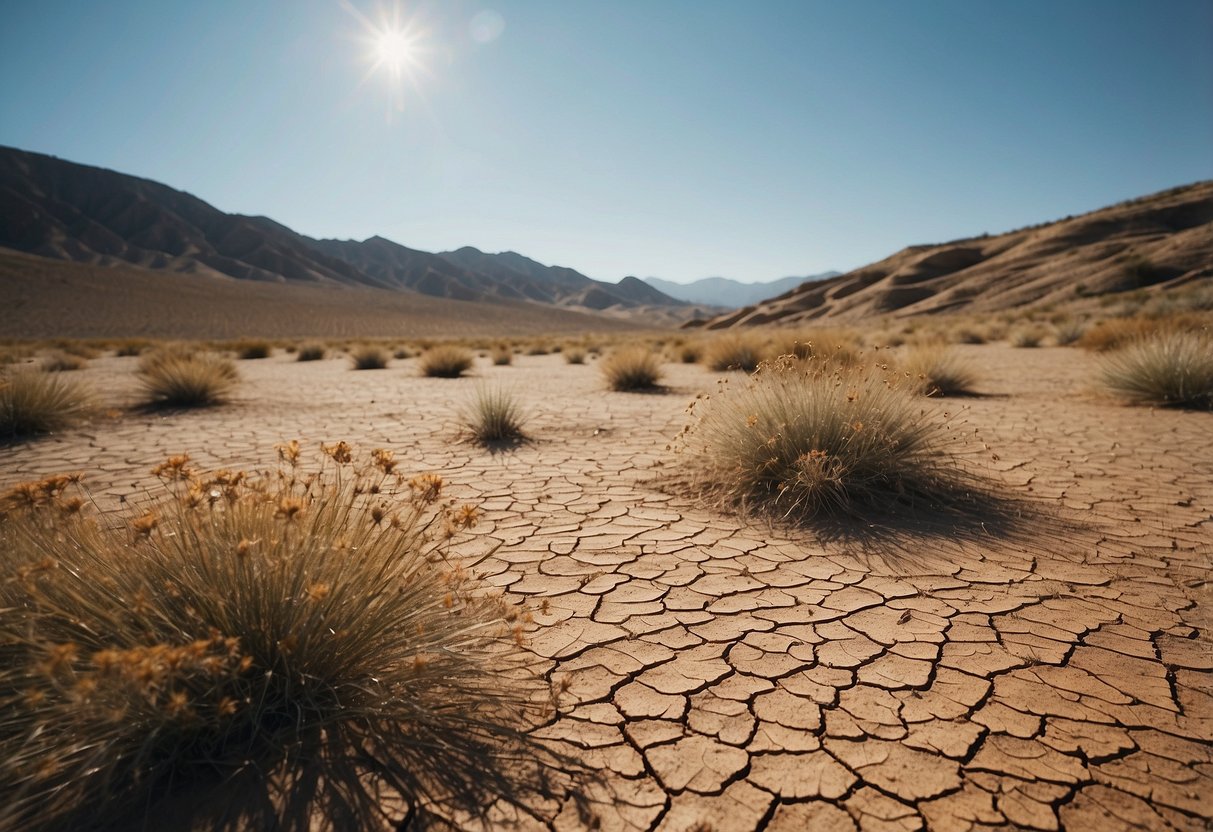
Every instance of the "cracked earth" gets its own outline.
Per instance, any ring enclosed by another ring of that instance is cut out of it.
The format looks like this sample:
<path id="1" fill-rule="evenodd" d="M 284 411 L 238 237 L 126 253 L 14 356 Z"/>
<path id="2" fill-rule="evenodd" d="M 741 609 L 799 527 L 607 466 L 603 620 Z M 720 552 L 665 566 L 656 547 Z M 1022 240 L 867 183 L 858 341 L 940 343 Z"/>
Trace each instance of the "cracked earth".
<path id="1" fill-rule="evenodd" d="M 169 454 L 188 452 L 200 468 L 270 466 L 280 440 L 346 441 L 395 450 L 404 470 L 439 472 L 457 497 L 477 502 L 486 514 L 475 535 L 455 550 L 483 579 L 536 610 L 529 643 L 560 694 L 557 713 L 539 732 L 604 774 L 585 789 L 595 802 L 592 818 L 554 801 L 536 818 L 499 815 L 493 825 L 529 828 L 631 830 L 1034 830 L 1209 829 L 1213 823 L 1213 653 L 1209 573 L 1213 551 L 1213 415 L 1122 407 L 1087 391 L 1093 357 L 1068 349 L 1017 350 L 994 345 L 959 348 L 984 371 L 983 397 L 935 404 L 964 412 L 992 451 L 971 461 L 1006 495 L 1030 501 L 1040 512 L 1014 535 L 902 536 L 894 550 L 880 550 L 722 513 L 667 486 L 678 459 L 667 449 L 696 393 L 712 391 L 717 377 L 700 367 L 666 364 L 668 392 L 656 396 L 607 392 L 594 366 L 567 366 L 558 355 L 519 358 L 512 368 L 476 364 L 477 377 L 510 384 L 530 414 L 531 443 L 495 454 L 459 441 L 452 414 L 469 398 L 477 381 L 424 379 L 410 359 L 382 371 L 352 372 L 344 359 L 295 364 L 288 356 L 239 363 L 245 382 L 231 405 L 209 411 L 156 415 L 128 411 L 65 434 L 0 448 L 0 486 L 63 471 L 85 470 L 95 498 L 114 501 L 152 488 L 151 467 Z M 104 358 L 80 372 L 116 408 L 135 400 L 134 358 Z"/>

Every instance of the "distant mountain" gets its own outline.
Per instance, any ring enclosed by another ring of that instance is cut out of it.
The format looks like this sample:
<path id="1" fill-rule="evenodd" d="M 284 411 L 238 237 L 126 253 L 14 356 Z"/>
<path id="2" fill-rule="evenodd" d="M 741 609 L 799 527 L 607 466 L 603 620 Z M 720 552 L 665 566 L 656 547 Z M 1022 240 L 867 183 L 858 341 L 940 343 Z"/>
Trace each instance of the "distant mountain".
<path id="1" fill-rule="evenodd" d="M 643 278 L 646 283 L 667 295 L 685 301 L 723 307 L 734 308 L 756 303 L 779 295 L 809 281 L 815 281 L 838 276 L 840 272 L 831 271 L 804 277 L 787 277 L 770 282 L 744 283 L 723 277 L 711 277 L 698 280 L 688 284 L 680 284 L 654 277 Z"/>
<path id="2" fill-rule="evenodd" d="M 652 308 L 664 316 L 684 316 L 686 304 L 649 287 L 638 289 L 630 278 L 616 284 L 594 280 L 572 269 L 544 265 L 516 253 L 486 254 L 472 248 L 437 254 L 414 250 L 377 235 L 362 241 L 308 238 L 268 218 L 227 214 L 191 195 L 153 181 L 12 148 L 0 147 L 0 247 L 51 258 L 103 266 L 134 265 L 149 269 L 249 280 L 351 285 L 411 292 L 464 301 L 520 301 L 625 314 Z"/>
<path id="3" fill-rule="evenodd" d="M 903 316 L 949 312 L 986 313 L 1022 307 L 1063 303 L 1127 291 L 1213 280 L 1213 180 L 1174 188 L 1084 214 L 992 236 L 986 235 L 939 244 L 910 246 L 884 260 L 831 279 L 803 285 L 779 297 L 717 317 L 703 324 L 712 329 L 771 323 L 799 324 L 818 319 L 853 320 L 879 315 Z"/>

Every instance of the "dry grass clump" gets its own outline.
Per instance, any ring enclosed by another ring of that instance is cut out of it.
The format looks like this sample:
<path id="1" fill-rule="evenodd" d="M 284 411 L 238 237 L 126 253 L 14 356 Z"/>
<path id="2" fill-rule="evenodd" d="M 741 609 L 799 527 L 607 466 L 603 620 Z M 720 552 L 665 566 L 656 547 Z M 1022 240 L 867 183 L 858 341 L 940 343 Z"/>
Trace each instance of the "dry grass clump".
<path id="1" fill-rule="evenodd" d="M 513 361 L 514 352 L 508 345 L 497 345 L 491 350 L 490 358 L 493 364 L 497 366 L 502 366 L 511 365 Z"/>
<path id="2" fill-rule="evenodd" d="M 398 360 L 406 360 L 413 357 L 414 355 L 413 351 L 406 346 L 402 346 L 395 349 L 393 353 L 393 357 Z"/>
<path id="3" fill-rule="evenodd" d="M 492 802 L 541 801 L 554 755 L 525 733 L 547 686 L 529 671 L 532 658 L 519 648 L 527 616 L 472 583 L 466 571 L 445 561 L 441 541 L 476 523 L 477 509 L 442 504 L 440 477 L 404 479 L 389 451 L 375 451 L 374 466 L 356 470 L 345 442 L 326 449 L 338 464 L 307 475 L 298 468 L 299 444 L 289 444 L 281 470 L 257 476 L 223 471 L 206 477 L 189 470 L 188 457 L 174 457 L 156 469 L 172 495 L 154 506 L 99 521 L 64 476 L 21 486 L 2 497 L 0 584 L 0 696 L 5 715 L 0 727 L 0 827 L 12 830 L 164 827 L 187 830 L 331 830 L 393 828 L 406 813 L 428 829 L 427 817 L 482 815 Z"/>
<path id="4" fill-rule="evenodd" d="M 260 340 L 247 340 L 234 343 L 233 348 L 239 359 L 246 360 L 262 359 L 267 358 L 272 354 L 272 346 L 268 341 Z"/>
<path id="5" fill-rule="evenodd" d="M 1200 333 L 1176 331 L 1152 334 L 1111 353 L 1102 360 L 1099 375 L 1102 385 L 1111 392 L 1135 404 L 1185 407 L 1196 409 L 1213 409 L 1213 337 Z"/>
<path id="6" fill-rule="evenodd" d="M 439 345 L 426 350 L 420 358 L 421 369 L 424 376 L 442 378 L 457 378 L 473 366 L 474 358 L 471 352 L 464 348 L 454 345 Z"/>
<path id="7" fill-rule="evenodd" d="M 232 361 L 218 354 L 197 352 L 185 347 L 167 347 L 144 355 L 139 362 L 138 378 L 145 392 L 147 405 L 166 407 L 197 407 L 214 405 L 225 401 L 240 379 Z"/>
<path id="8" fill-rule="evenodd" d="M 92 397 L 84 386 L 69 377 L 29 367 L 0 372 L 0 440 L 52 432 L 69 427 L 84 418 L 92 410 Z"/>
<path id="9" fill-rule="evenodd" d="M 353 350 L 350 355 L 353 370 L 373 370 L 386 368 L 389 360 L 387 352 L 380 347 L 364 345 Z"/>
<path id="10" fill-rule="evenodd" d="M 1059 346 L 1069 346 L 1079 342 L 1085 333 L 1086 327 L 1081 321 L 1067 318 L 1054 323 L 1054 341 Z"/>
<path id="11" fill-rule="evenodd" d="M 733 333 L 716 338 L 707 346 L 704 360 L 710 370 L 719 371 L 740 370 L 746 372 L 753 372 L 763 360 L 764 345 L 756 335 L 751 333 Z"/>
<path id="12" fill-rule="evenodd" d="M 609 354 L 600 364 L 600 368 L 604 375 L 611 390 L 623 392 L 649 390 L 656 389 L 661 376 L 659 357 L 647 347 L 637 345 L 618 349 Z"/>
<path id="13" fill-rule="evenodd" d="M 484 444 L 516 443 L 526 438 L 523 429 L 526 420 L 516 396 L 508 390 L 499 386 L 480 385 L 477 389 L 472 400 L 460 414 L 461 423 L 474 441 Z"/>
<path id="14" fill-rule="evenodd" d="M 696 364 L 703 358 L 703 350 L 701 344 L 694 342 L 687 342 L 677 346 L 675 353 L 676 359 L 684 364 Z"/>
<path id="15" fill-rule="evenodd" d="M 962 326 L 957 329 L 955 333 L 955 338 L 958 343 L 976 345 L 985 344 L 989 339 L 988 331 L 982 328 L 974 326 Z"/>
<path id="16" fill-rule="evenodd" d="M 152 346 L 151 342 L 145 339 L 127 339 L 118 343 L 115 349 L 115 355 L 118 357 L 135 357 L 140 355 Z"/>
<path id="17" fill-rule="evenodd" d="M 47 372 L 60 372 L 80 370 L 87 365 L 87 360 L 81 356 L 62 351 L 56 350 L 44 357 L 41 363 L 42 369 Z"/>
<path id="18" fill-rule="evenodd" d="M 971 364 L 954 351 L 948 344 L 942 341 L 925 341 L 910 347 L 898 366 L 908 379 L 911 387 L 928 396 L 970 395 L 977 379 L 977 375 Z"/>
<path id="19" fill-rule="evenodd" d="M 955 435 L 936 412 L 925 408 L 913 389 L 898 382 L 897 374 L 879 367 L 841 366 L 831 361 L 783 359 L 763 366 L 755 376 L 734 389 L 722 384 L 722 392 L 700 404 L 697 421 L 687 429 L 684 450 L 690 453 L 693 470 L 704 492 L 740 507 L 801 521 L 822 517 L 885 511 L 905 502 L 937 502 L 959 492 L 970 479 L 955 463 Z"/>
<path id="20" fill-rule="evenodd" d="M 1026 327 L 1017 330 L 1012 333 L 1010 341 L 1012 346 L 1018 348 L 1038 348 L 1044 339 L 1044 333 L 1039 329 L 1032 327 Z"/>
<path id="21" fill-rule="evenodd" d="M 563 350 L 563 356 L 567 364 L 574 365 L 581 365 L 585 363 L 587 354 L 586 350 L 580 346 L 569 346 Z"/>
<path id="22" fill-rule="evenodd" d="M 316 343 L 309 343 L 300 346 L 297 352 L 296 360 L 301 362 L 322 360 L 326 357 L 327 351 L 324 345 Z"/>
<path id="23" fill-rule="evenodd" d="M 1114 350 L 1151 336 L 1174 331 L 1207 332 L 1213 324 L 1213 316 L 1191 313 L 1156 317 L 1144 317 L 1112 318 L 1099 321 L 1087 329 L 1077 343 L 1080 347 L 1100 352 Z"/>

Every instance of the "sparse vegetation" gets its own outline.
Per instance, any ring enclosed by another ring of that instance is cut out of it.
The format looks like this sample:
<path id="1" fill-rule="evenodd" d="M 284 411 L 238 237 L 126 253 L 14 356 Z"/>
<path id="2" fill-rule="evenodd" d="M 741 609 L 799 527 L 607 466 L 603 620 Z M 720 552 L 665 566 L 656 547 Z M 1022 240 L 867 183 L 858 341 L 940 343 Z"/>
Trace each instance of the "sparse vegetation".
<path id="1" fill-rule="evenodd" d="M 374 370 L 387 368 L 388 362 L 388 353 L 380 347 L 364 345 L 353 350 L 350 355 L 352 368 L 356 370 Z"/>
<path id="2" fill-rule="evenodd" d="M 685 447 L 702 490 L 734 505 L 797 520 L 886 509 L 904 501 L 937 501 L 953 493 L 969 479 L 954 462 L 954 435 L 946 424 L 891 373 L 878 367 L 840 366 L 831 361 L 783 359 L 762 367 L 755 376 L 736 388 L 724 386 L 722 392 L 699 405 L 698 420 L 689 429 Z"/>
<path id="3" fill-rule="evenodd" d="M 69 427 L 87 416 L 92 407 L 92 398 L 86 388 L 70 377 L 27 367 L 0 372 L 0 439 L 8 439 L 57 431 Z"/>
<path id="4" fill-rule="evenodd" d="M 708 345 L 705 358 L 708 368 L 714 371 L 740 370 L 746 372 L 752 372 L 757 368 L 763 357 L 763 346 L 756 335 L 749 333 L 732 333 L 719 337 Z"/>
<path id="5" fill-rule="evenodd" d="M 323 360 L 328 352 L 323 344 L 309 343 L 299 347 L 297 354 L 296 360 L 302 362 Z"/>
<path id="6" fill-rule="evenodd" d="M 899 364 L 899 368 L 907 377 L 911 386 L 927 396 L 945 396 L 970 394 L 976 382 L 976 374 L 970 362 L 966 361 L 943 341 L 926 341 L 909 347 L 904 359 Z"/>
<path id="7" fill-rule="evenodd" d="M 1107 390 L 1135 404 L 1183 407 L 1197 409 L 1213 409 L 1213 338 L 1196 332 L 1175 331 L 1156 333 L 1129 344 L 1101 359 L 1100 380 Z"/>
<path id="8" fill-rule="evenodd" d="M 445 378 L 457 378 L 473 366 L 474 360 L 472 353 L 465 348 L 451 344 L 446 344 L 433 347 L 422 354 L 420 361 L 423 374 L 428 377 Z"/>
<path id="9" fill-rule="evenodd" d="M 651 390 L 656 388 L 661 377 L 660 363 L 657 355 L 645 346 L 626 346 L 611 353 L 599 364 L 610 388 L 620 392 Z"/>
<path id="10" fill-rule="evenodd" d="M 248 340 L 239 342 L 234 346 L 234 350 L 239 358 L 243 360 L 251 360 L 268 358 L 272 353 L 272 346 L 268 341 L 260 340 Z"/>
<path id="11" fill-rule="evenodd" d="M 476 588 L 464 570 L 444 562 L 439 541 L 475 524 L 478 511 L 440 503 L 441 480 L 434 476 L 405 481 L 389 451 L 375 451 L 374 466 L 355 472 L 345 442 L 326 449 L 342 470 L 305 475 L 297 467 L 299 445 L 290 443 L 282 472 L 256 476 L 227 472 L 205 477 L 190 470 L 188 456 L 171 458 L 155 470 L 171 490 L 171 498 L 101 522 L 88 513 L 88 501 L 72 494 L 74 477 L 58 477 L 14 488 L 0 499 L 0 644 L 0 699 L 6 706 L 0 733 L 0 827 L 16 830 L 159 827 L 170 816 L 175 830 L 271 829 L 289 831 L 388 828 L 407 812 L 428 829 L 428 818 L 481 814 L 489 805 L 541 800 L 569 764 L 525 732 L 548 687 L 530 670 L 531 657 L 521 649 L 523 612 Z"/>
<path id="12" fill-rule="evenodd" d="M 503 366 L 512 364 L 514 352 L 509 346 L 503 345 L 498 345 L 493 348 L 490 356 L 493 364 L 497 366 Z"/>
<path id="13" fill-rule="evenodd" d="M 1157 317 L 1138 316 L 1100 320 L 1086 330 L 1077 343 L 1084 348 L 1101 352 L 1117 349 L 1153 335 L 1174 331 L 1209 332 L 1213 322 L 1213 317 L 1194 313 L 1181 313 Z"/>
<path id="14" fill-rule="evenodd" d="M 240 378 L 232 361 L 214 353 L 195 352 L 186 347 L 167 347 L 144 355 L 141 359 L 138 375 L 149 405 L 167 407 L 198 407 L 214 405 L 225 401 Z"/>
<path id="15" fill-rule="evenodd" d="M 1055 324 L 1054 335 L 1055 343 L 1059 346 L 1069 346 L 1075 344 L 1083 337 L 1085 330 L 1085 325 L 1079 320 L 1066 318 L 1060 321 Z"/>
<path id="16" fill-rule="evenodd" d="M 1034 348 L 1039 347 L 1044 338 L 1044 334 L 1040 329 L 1033 327 L 1023 327 L 1012 333 L 1011 340 L 1011 345 L 1018 348 Z"/>
<path id="17" fill-rule="evenodd" d="M 682 363 L 687 364 L 697 364 L 702 358 L 703 352 L 700 344 L 691 342 L 687 342 L 678 346 L 676 354 L 677 359 Z"/>
<path id="18" fill-rule="evenodd" d="M 461 422 L 473 440 L 482 444 L 516 442 L 525 438 L 523 430 L 525 420 L 516 396 L 504 387 L 481 385 L 477 389 L 472 400 L 461 413 Z"/>
<path id="19" fill-rule="evenodd" d="M 43 370 L 47 372 L 58 372 L 73 371 L 83 369 L 87 364 L 87 359 L 77 355 L 57 350 L 44 357 L 41 365 Z"/>
<path id="20" fill-rule="evenodd" d="M 585 363 L 587 353 L 584 348 L 577 346 L 570 346 L 564 349 L 563 354 L 565 360 L 567 364 L 576 365 L 580 365 Z"/>

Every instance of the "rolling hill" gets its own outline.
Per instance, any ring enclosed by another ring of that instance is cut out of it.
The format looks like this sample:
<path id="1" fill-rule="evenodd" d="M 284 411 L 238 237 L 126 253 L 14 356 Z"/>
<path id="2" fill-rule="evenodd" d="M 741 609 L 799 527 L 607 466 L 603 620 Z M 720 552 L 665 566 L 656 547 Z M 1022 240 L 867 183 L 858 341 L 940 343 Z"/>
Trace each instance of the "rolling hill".
<path id="1" fill-rule="evenodd" d="M 855 320 L 878 315 L 906 316 L 952 312 L 987 312 L 1060 302 L 1150 287 L 1175 285 L 1213 278 L 1213 181 L 1204 181 L 1160 192 L 1081 215 L 997 235 L 958 240 L 942 244 L 910 246 L 884 260 L 827 280 L 803 285 L 776 298 L 694 324 L 714 329 L 771 323 L 795 324 L 818 319 Z"/>
<path id="2" fill-rule="evenodd" d="M 339 285 L 400 291 L 469 302 L 493 301 L 528 302 L 586 311 L 682 319 L 695 312 L 685 304 L 631 278 L 616 284 L 592 279 L 572 269 L 545 265 L 515 253 L 487 254 L 469 247 L 440 255 L 412 249 L 377 235 L 362 241 L 312 239 L 268 218 L 224 213 L 194 196 L 153 181 L 12 148 L 0 148 L 0 247 L 48 258 L 106 267 L 133 266 L 146 270 L 299 285 Z"/>

